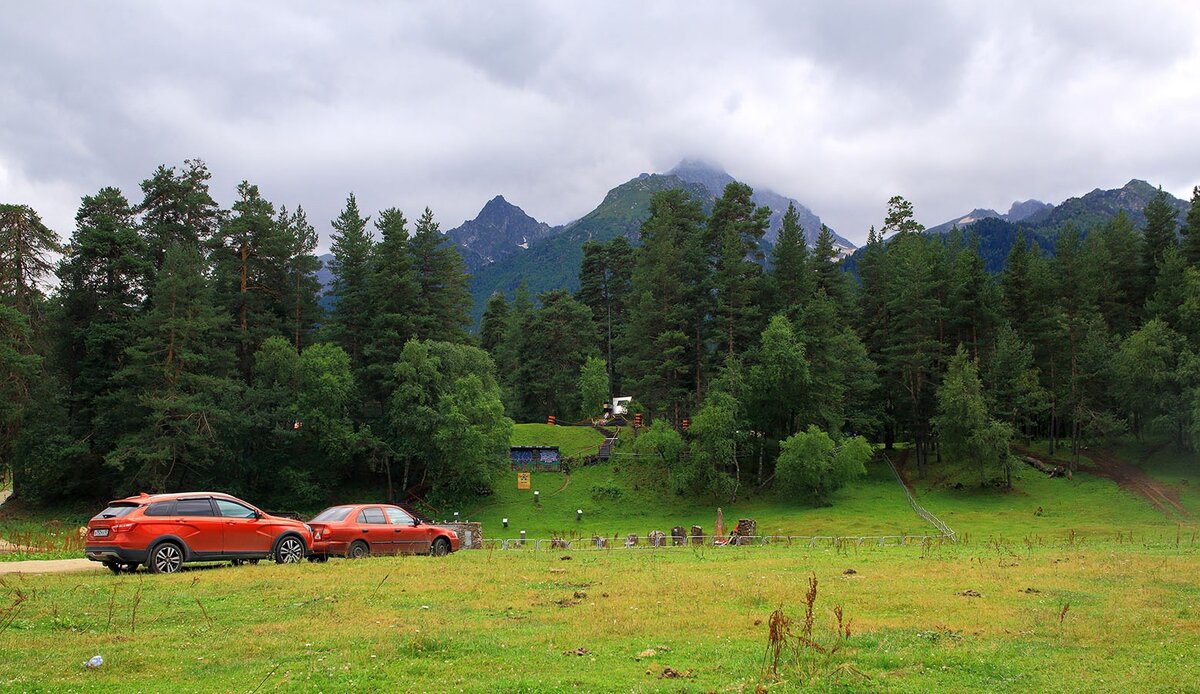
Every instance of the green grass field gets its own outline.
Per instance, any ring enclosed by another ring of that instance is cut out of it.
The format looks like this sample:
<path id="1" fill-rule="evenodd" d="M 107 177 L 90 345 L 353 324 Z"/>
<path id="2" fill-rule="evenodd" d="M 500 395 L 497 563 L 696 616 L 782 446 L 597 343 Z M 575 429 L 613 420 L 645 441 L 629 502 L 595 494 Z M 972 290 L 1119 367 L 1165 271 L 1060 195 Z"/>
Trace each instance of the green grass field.
<path id="1" fill-rule="evenodd" d="M 1168 547 L 1098 543 L 1010 548 L 988 543 L 953 546 L 826 549 L 772 547 L 564 552 L 462 552 L 439 561 L 425 557 L 335 560 L 323 565 L 222 567 L 165 576 L 112 576 L 105 572 L 5 578 L 0 586 L 0 689 L 15 691 L 253 691 L 568 691 L 754 691 L 757 684 L 780 692 L 804 684 L 823 689 L 899 691 L 1181 691 L 1200 681 L 1200 589 L 1194 579 L 1200 569 L 1196 546 Z M 809 576 L 818 579 L 812 638 L 827 651 L 784 649 L 777 675 L 765 668 L 771 612 L 780 607 L 802 633 Z M 834 637 L 837 605 L 849 622 L 850 636 Z M 99 670 L 84 670 L 80 664 L 98 653 L 106 662 Z"/>
<path id="2" fill-rule="evenodd" d="M 199 691 L 569 691 L 785 691 L 802 687 L 850 691 L 1189 691 L 1200 681 L 1200 532 L 1194 517 L 1167 516 L 1137 494 L 1090 473 L 1086 457 L 1072 480 L 1051 478 L 1022 465 L 1012 491 L 978 485 L 977 470 L 942 464 L 924 481 L 905 469 L 920 502 L 957 530 L 962 542 L 882 547 L 855 543 L 758 547 L 460 552 L 442 560 L 414 556 L 299 565 L 198 568 L 173 576 L 112 576 L 104 571 L 40 576 L 0 575 L 0 691 L 194 690 Z M 515 475 L 494 494 L 459 509 L 464 517 L 483 521 L 486 537 L 622 534 L 698 524 L 711 534 L 717 502 L 671 496 L 661 471 L 646 461 L 619 455 L 610 462 L 564 473 L 533 473 L 541 504 L 516 488 Z M 932 530 L 912 512 L 887 466 L 873 462 L 866 477 L 835 493 L 831 506 L 817 507 L 743 485 L 738 503 L 722 506 L 729 526 L 739 517 L 756 518 L 761 534 L 830 535 L 923 534 Z M 1128 441 L 1115 452 L 1175 493 L 1185 509 L 1200 512 L 1195 455 Z M 812 639 L 824 652 L 789 641 L 775 673 L 766 665 L 771 616 L 778 607 L 791 620 L 790 632 L 803 635 L 809 577 L 818 580 Z M 529 444 L 587 447 L 587 430 L 524 424 L 514 439 Z M 46 511 L 16 514 L 6 507 L 0 533 L 54 531 Z M 99 653 L 107 662 L 99 670 L 84 670 L 80 663 Z M 838 605 L 851 628 L 834 635 Z M 73 510 L 59 527 L 70 530 L 78 520 Z"/>

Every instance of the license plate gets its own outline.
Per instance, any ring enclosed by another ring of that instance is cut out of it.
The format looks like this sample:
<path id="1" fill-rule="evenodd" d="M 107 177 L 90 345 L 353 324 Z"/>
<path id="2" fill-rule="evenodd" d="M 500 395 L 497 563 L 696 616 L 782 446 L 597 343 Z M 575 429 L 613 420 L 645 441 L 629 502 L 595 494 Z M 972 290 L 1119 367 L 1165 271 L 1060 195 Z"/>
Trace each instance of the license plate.
<path id="1" fill-rule="evenodd" d="M 110 534 L 108 529 L 96 529 L 92 532 L 95 537 L 106 537 Z"/>

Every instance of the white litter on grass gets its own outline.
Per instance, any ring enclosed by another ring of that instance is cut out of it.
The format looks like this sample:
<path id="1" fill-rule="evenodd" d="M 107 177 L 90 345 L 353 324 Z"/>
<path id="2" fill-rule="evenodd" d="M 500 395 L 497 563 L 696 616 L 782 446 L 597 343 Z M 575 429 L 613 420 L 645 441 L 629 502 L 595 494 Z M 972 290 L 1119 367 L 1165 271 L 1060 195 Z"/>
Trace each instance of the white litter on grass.
<path id="1" fill-rule="evenodd" d="M 98 668 L 102 666 L 104 662 L 102 655 L 96 655 L 81 665 L 85 668 L 92 669 Z"/>
<path id="2" fill-rule="evenodd" d="M 422 604 L 421 609 L 430 609 L 430 606 L 426 605 L 423 605 Z"/>

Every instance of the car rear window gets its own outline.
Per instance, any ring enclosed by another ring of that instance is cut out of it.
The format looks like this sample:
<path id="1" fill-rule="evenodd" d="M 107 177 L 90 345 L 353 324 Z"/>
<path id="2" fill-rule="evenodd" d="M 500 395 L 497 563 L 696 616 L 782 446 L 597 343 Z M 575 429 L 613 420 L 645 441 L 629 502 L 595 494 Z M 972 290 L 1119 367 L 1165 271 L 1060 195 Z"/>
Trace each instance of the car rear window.
<path id="1" fill-rule="evenodd" d="M 208 498 L 200 498 L 198 499 L 180 499 L 176 503 L 175 515 L 194 517 L 211 517 L 215 515 L 211 502 Z"/>
<path id="2" fill-rule="evenodd" d="M 139 504 L 128 503 L 124 504 L 111 504 L 94 517 L 98 519 L 107 519 L 124 517 L 137 508 Z"/>
<path id="3" fill-rule="evenodd" d="M 358 523 L 375 524 L 386 524 L 387 522 L 381 509 L 377 507 L 370 507 L 364 509 L 358 514 Z"/>
<path id="4" fill-rule="evenodd" d="M 143 514 L 145 516 L 169 516 L 174 515 L 176 501 L 166 501 L 149 504 Z"/>
<path id="5" fill-rule="evenodd" d="M 353 511 L 353 507 L 344 506 L 342 507 L 333 507 L 326 509 L 313 518 L 310 522 L 334 522 L 343 520 Z"/>

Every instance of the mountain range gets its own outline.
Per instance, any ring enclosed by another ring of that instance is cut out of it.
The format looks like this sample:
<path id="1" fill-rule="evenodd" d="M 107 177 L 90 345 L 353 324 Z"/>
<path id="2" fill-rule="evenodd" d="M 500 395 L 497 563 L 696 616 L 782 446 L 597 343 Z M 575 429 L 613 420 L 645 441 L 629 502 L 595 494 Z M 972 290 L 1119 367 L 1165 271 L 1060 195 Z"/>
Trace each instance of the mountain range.
<path id="1" fill-rule="evenodd" d="M 683 189 L 700 202 L 707 214 L 733 177 L 720 167 L 687 158 L 665 173 L 643 173 L 610 189 L 596 208 L 572 222 L 557 227 L 541 222 L 499 194 L 487 202 L 476 217 L 446 232 L 446 242 L 458 248 L 471 275 L 471 291 L 474 301 L 473 320 L 478 321 L 488 297 L 496 290 L 510 296 L 523 280 L 533 295 L 552 289 L 576 290 L 585 241 L 605 242 L 622 235 L 636 243 L 640 227 L 649 215 L 650 196 L 662 190 Z M 1144 208 L 1159 190 L 1146 181 L 1134 179 L 1121 188 L 1109 190 L 1098 189 L 1055 205 L 1037 200 L 1014 201 L 1006 214 L 982 207 L 927 229 L 927 235 L 945 234 L 955 227 L 975 234 L 988 271 L 999 272 L 1018 234 L 1051 253 L 1059 231 L 1069 223 L 1083 232 L 1124 212 L 1138 229 L 1145 224 Z M 821 219 L 803 203 L 765 188 L 756 188 L 752 201 L 771 210 L 770 225 L 763 242 L 767 251 L 777 239 L 784 211 L 790 203 L 796 207 L 808 244 L 814 245 L 822 224 Z M 856 257 L 854 244 L 834 233 L 835 244 L 848 260 L 847 267 L 853 271 Z M 1168 203 L 1179 212 L 1181 224 L 1190 204 L 1167 194 Z M 319 278 L 326 288 L 331 281 L 326 254 Z"/>
<path id="2" fill-rule="evenodd" d="M 1082 196 L 1070 198 L 1057 205 L 1034 200 L 1013 203 L 1008 213 L 1002 214 L 990 209 L 976 208 L 969 213 L 927 229 L 925 233 L 931 235 L 943 235 L 955 228 L 975 236 L 987 271 L 994 274 L 1000 272 L 1018 235 L 1023 236 L 1027 242 L 1039 246 L 1048 254 L 1053 254 L 1055 241 L 1061 231 L 1069 225 L 1085 234 L 1094 227 L 1107 223 L 1121 213 L 1125 214 L 1135 228 L 1141 229 L 1146 223 L 1144 208 L 1158 194 L 1158 188 L 1143 180 L 1133 179 L 1120 188 L 1107 190 L 1097 188 Z M 1191 203 L 1167 194 L 1167 202 L 1177 213 L 1177 222 L 1182 225 Z M 857 253 L 847 260 L 846 266 L 852 272 L 856 265 Z"/>
<path id="3" fill-rule="evenodd" d="M 1013 203 L 1008 213 L 1002 214 L 990 209 L 974 209 L 969 213 L 928 229 L 927 233 L 945 233 L 955 226 L 964 229 L 982 219 L 996 219 L 1021 225 L 1029 230 L 1054 236 L 1068 223 L 1083 231 L 1112 219 L 1123 211 L 1137 229 L 1145 225 L 1144 207 L 1157 195 L 1158 189 L 1144 180 L 1133 179 L 1119 189 L 1105 190 L 1097 188 L 1082 196 L 1070 198 L 1058 205 L 1032 200 Z M 1167 201 L 1178 213 L 1181 225 L 1191 204 L 1167 194 Z"/>
<path id="4" fill-rule="evenodd" d="M 495 291 L 511 295 L 524 280 L 532 294 L 558 288 L 578 289 L 578 269 L 583 256 L 582 246 L 587 241 L 605 242 L 622 235 L 636 243 L 641 225 L 649 217 L 650 197 L 657 192 L 670 189 L 683 189 L 700 202 L 707 213 L 729 183 L 737 180 L 719 167 L 696 160 L 685 159 L 665 173 L 643 173 L 609 190 L 599 205 L 583 217 L 558 227 L 551 227 L 539 222 L 500 196 L 490 201 L 476 218 L 448 231 L 447 237 L 458 246 L 472 274 L 471 286 L 477 320 L 487 299 Z M 814 245 L 822 225 L 821 219 L 801 202 L 761 187 L 755 189 L 752 201 L 771 210 L 770 224 L 764 238 L 764 248 L 769 249 L 777 238 L 788 204 L 795 205 L 808 243 Z M 843 255 L 851 253 L 856 246 L 834 232 L 834 243 Z"/>

